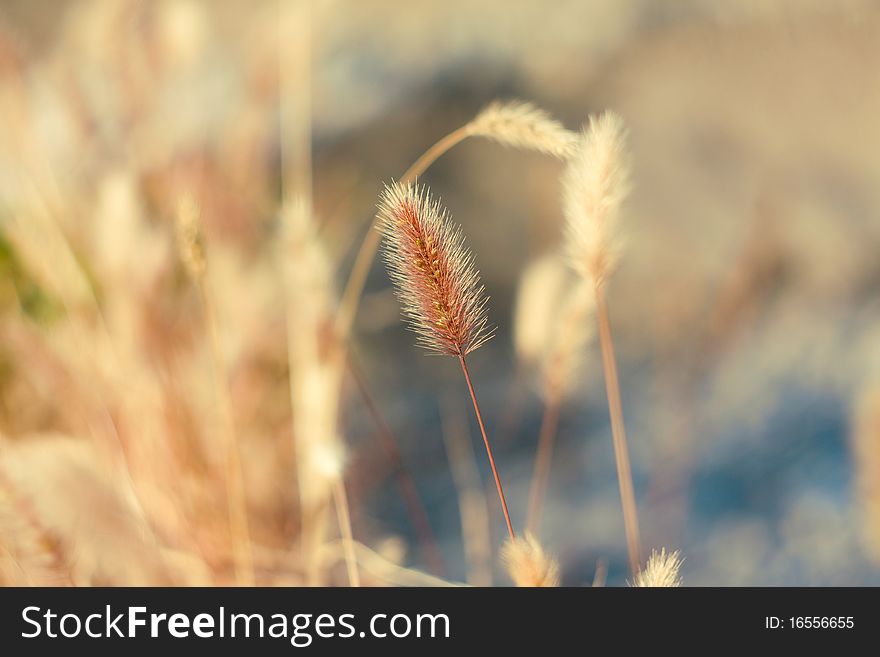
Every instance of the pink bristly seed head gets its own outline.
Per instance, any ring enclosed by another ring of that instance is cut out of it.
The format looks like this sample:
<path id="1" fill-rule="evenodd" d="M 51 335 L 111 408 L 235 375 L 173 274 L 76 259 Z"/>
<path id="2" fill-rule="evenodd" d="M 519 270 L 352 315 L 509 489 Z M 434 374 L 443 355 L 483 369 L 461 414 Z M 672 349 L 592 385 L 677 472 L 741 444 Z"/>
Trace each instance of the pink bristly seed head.
<path id="1" fill-rule="evenodd" d="M 417 335 L 419 344 L 434 353 L 462 356 L 476 349 L 492 336 L 487 326 L 486 307 L 487 300 L 471 255 L 464 245 L 464 239 L 460 229 L 453 226 L 449 215 L 430 195 L 426 188 L 396 183 L 386 187 L 381 196 L 379 207 L 379 227 L 385 239 L 384 258 L 402 306 L 402 312 Z"/>

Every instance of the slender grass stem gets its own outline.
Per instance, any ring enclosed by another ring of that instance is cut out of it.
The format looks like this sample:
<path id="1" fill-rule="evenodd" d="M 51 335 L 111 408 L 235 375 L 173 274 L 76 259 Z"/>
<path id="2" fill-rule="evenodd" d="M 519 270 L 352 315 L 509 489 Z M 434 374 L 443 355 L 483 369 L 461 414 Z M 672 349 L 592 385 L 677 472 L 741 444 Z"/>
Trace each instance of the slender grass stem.
<path id="1" fill-rule="evenodd" d="M 599 588 L 604 587 L 607 577 L 608 564 L 604 558 L 600 558 L 597 562 L 593 580 L 591 586 L 594 588 Z"/>
<path id="2" fill-rule="evenodd" d="M 557 431 L 560 408 L 559 395 L 551 391 L 544 407 L 535 460 L 530 492 L 526 525 L 531 532 L 536 532 L 543 500 L 547 485 L 554 444 Z"/>
<path id="3" fill-rule="evenodd" d="M 520 363 L 517 367 L 512 381 L 507 390 L 507 397 L 498 430 L 494 431 L 496 438 L 504 444 L 512 440 L 518 429 L 521 419 L 521 411 L 528 391 L 526 384 L 526 368 Z"/>
<path id="4" fill-rule="evenodd" d="M 225 479 L 233 559 L 237 584 L 243 586 L 251 586 L 255 585 L 254 568 L 240 450 L 233 419 L 231 401 L 228 388 L 229 375 L 222 352 L 214 304 L 203 276 L 196 279 L 205 312 L 211 348 L 210 349 L 214 373 L 215 396 L 224 436 L 225 464 Z"/>
<path id="5" fill-rule="evenodd" d="M 420 156 L 403 175 L 399 181 L 403 184 L 413 182 L 420 176 L 440 157 L 456 145 L 464 140 L 472 134 L 469 123 L 449 133 L 449 134 L 439 140 Z"/>
<path id="6" fill-rule="evenodd" d="M 596 309 L 599 328 L 599 333 L 611 425 L 613 443 L 625 528 L 630 569 L 634 577 L 640 570 L 640 542 L 638 516 L 622 410 L 619 383 L 612 336 L 607 306 L 602 285 L 598 283 L 595 287 L 596 299 Z"/>
<path id="7" fill-rule="evenodd" d="M 479 406 L 464 355 L 460 353 L 458 357 L 466 381 L 478 423 L 484 443 L 497 490 L 507 528 L 508 533 L 511 540 L 515 540 L 516 536 L 512 525 L 508 508 L 501 481 L 497 469 L 491 448 L 487 435 Z"/>
<path id="8" fill-rule="evenodd" d="M 494 498 L 487 495 L 481 481 L 469 430 L 457 406 L 447 400 L 442 417 L 443 435 L 452 476 L 458 499 L 461 533 L 468 573 L 467 578 L 468 583 L 475 586 L 491 586 L 492 582 L 491 554 L 492 548 L 490 515 L 488 502 Z"/>
<path id="9" fill-rule="evenodd" d="M 344 555 L 350 587 L 360 587 L 360 579 L 357 564 L 348 502 L 342 475 L 334 477 L 332 485 L 332 492 L 343 545 Z"/>

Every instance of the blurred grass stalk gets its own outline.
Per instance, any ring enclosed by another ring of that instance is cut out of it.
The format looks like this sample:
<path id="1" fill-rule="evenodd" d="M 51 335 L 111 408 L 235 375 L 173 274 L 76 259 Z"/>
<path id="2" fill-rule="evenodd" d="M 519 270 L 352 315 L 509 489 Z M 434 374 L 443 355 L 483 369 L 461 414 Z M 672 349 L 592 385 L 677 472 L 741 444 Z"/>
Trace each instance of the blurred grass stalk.
<path id="1" fill-rule="evenodd" d="M 326 539 L 327 509 L 331 502 L 335 507 L 350 585 L 360 585 L 342 465 L 328 482 L 316 466 L 328 449 L 341 449 L 336 417 L 339 400 L 344 355 L 332 345 L 327 349 L 326 330 L 332 311 L 331 269 L 318 242 L 313 210 L 312 193 L 311 54 L 313 26 L 312 6 L 308 0 L 291 3 L 278 1 L 278 59 L 283 232 L 286 244 L 282 256 L 287 291 L 286 302 L 289 377 L 300 503 L 301 541 L 307 585 L 318 586 L 323 580 L 321 552 Z"/>
<path id="2" fill-rule="evenodd" d="M 206 273 L 208 262 L 199 224 L 199 210 L 192 196 L 186 196 L 181 200 L 177 218 L 178 244 L 182 261 L 199 294 L 209 335 L 212 376 L 216 406 L 223 438 L 224 460 L 224 478 L 226 486 L 230 535 L 236 582 L 241 586 L 255 586 L 255 575 L 240 447 L 232 411 L 232 402 L 229 392 L 229 373 L 221 342 L 214 299 L 208 284 Z"/>
<path id="3" fill-rule="evenodd" d="M 620 389 L 609 317 L 602 286 L 596 285 L 596 308 L 599 325 L 599 334 L 611 422 L 612 436 L 626 533 L 628 554 L 631 570 L 635 575 L 640 569 L 640 538 L 637 509 L 620 395 Z"/>
<path id="4" fill-rule="evenodd" d="M 470 436 L 460 410 L 451 400 L 446 400 L 443 406 L 442 420 L 444 441 L 457 495 L 462 539 L 467 567 L 467 581 L 473 586 L 490 586 L 492 582 L 491 557 L 491 535 L 489 509 L 482 485 Z"/>

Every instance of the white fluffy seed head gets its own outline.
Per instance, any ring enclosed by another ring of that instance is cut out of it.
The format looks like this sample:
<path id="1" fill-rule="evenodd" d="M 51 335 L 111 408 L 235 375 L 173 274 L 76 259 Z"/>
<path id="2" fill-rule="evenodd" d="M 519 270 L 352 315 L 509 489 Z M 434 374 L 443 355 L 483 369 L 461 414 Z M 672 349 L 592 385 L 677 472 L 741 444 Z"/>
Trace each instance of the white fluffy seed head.
<path id="1" fill-rule="evenodd" d="M 588 283 L 572 274 L 561 254 L 552 252 L 536 259 L 528 265 L 520 281 L 514 313 L 513 340 L 518 358 L 523 365 L 536 368 L 540 376 L 541 393 L 548 398 L 564 399 L 570 391 L 575 375 L 584 358 L 586 345 L 594 335 L 595 296 Z"/>
<path id="2" fill-rule="evenodd" d="M 568 288 L 560 300 L 556 310 L 554 324 L 541 365 L 542 393 L 548 398 L 565 399 L 572 391 L 578 370 L 583 364 L 587 344 L 593 339 L 595 332 L 595 297 L 587 281 L 581 280 Z"/>
<path id="3" fill-rule="evenodd" d="M 538 362 L 544 355 L 553 333 L 556 316 L 566 286 L 567 278 L 571 276 L 568 272 L 564 259 L 553 252 L 539 257 L 528 264 L 521 277 L 518 288 L 514 311 L 513 332 L 513 341 L 517 356 L 523 364 L 531 366 Z"/>
<path id="4" fill-rule="evenodd" d="M 521 101 L 494 101 L 484 108 L 471 122 L 468 127 L 471 134 L 488 138 L 510 147 L 534 150 L 564 159 L 573 154 L 577 141 L 577 135 L 552 118 L 550 114 L 530 103 Z"/>
<path id="5" fill-rule="evenodd" d="M 653 551 L 645 567 L 636 577 L 634 587 L 681 587 L 681 580 L 679 572 L 683 561 L 678 550 L 668 554 L 664 548 L 659 551 Z"/>
<path id="6" fill-rule="evenodd" d="M 507 539 L 502 549 L 502 558 L 511 578 L 518 587 L 559 587 L 559 567 L 556 560 L 547 555 L 538 541 L 531 533 L 527 532 L 523 536 L 513 539 Z"/>
<path id="7" fill-rule="evenodd" d="M 575 154 L 571 157 L 563 179 L 564 208 L 566 219 L 566 244 L 570 263 L 579 274 L 599 284 L 603 283 L 613 270 L 620 252 L 618 223 L 621 206 L 630 189 L 630 173 L 625 141 L 625 128 L 622 119 L 615 113 L 608 111 L 597 117 L 591 117 L 580 138 Z"/>

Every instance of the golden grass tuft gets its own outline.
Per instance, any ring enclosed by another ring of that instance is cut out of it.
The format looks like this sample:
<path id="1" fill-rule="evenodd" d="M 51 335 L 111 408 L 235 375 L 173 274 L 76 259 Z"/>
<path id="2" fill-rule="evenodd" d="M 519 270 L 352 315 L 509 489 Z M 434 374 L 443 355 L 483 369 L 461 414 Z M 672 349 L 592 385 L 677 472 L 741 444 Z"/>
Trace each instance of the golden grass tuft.
<path id="1" fill-rule="evenodd" d="M 576 134 L 567 129 L 547 112 L 528 102 L 518 101 L 494 101 L 484 108 L 468 125 L 469 134 L 488 138 L 507 146 L 533 150 L 564 159 L 574 154 L 577 142 Z"/>
<path id="2" fill-rule="evenodd" d="M 566 241 L 569 259 L 576 272 L 601 284 L 614 268 L 620 251 L 618 222 L 620 207 L 630 188 L 630 173 L 625 141 L 626 131 L 622 120 L 616 113 L 608 111 L 597 117 L 591 117 L 581 136 L 575 153 L 569 163 L 563 179 L 564 204 L 566 219 Z"/>
<path id="3" fill-rule="evenodd" d="M 522 537 L 514 539 L 508 539 L 502 549 L 502 559 L 511 578 L 518 587 L 559 587 L 559 567 L 557 561 L 546 554 L 543 548 L 533 534 L 526 532 Z"/>
<path id="4" fill-rule="evenodd" d="M 634 581 L 634 587 L 681 587 L 681 579 L 679 572 L 683 561 L 679 551 L 669 553 L 662 547 L 659 552 L 654 550 L 649 558 L 646 567 L 638 573 Z"/>

